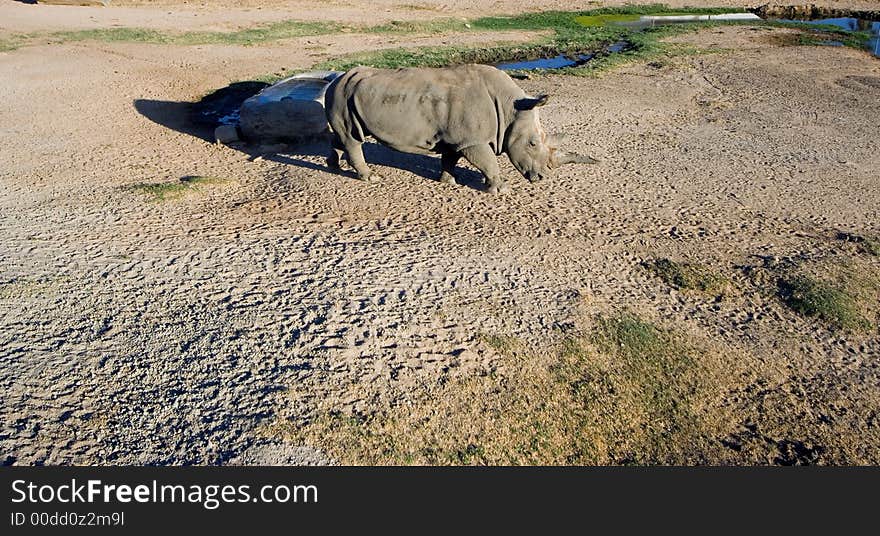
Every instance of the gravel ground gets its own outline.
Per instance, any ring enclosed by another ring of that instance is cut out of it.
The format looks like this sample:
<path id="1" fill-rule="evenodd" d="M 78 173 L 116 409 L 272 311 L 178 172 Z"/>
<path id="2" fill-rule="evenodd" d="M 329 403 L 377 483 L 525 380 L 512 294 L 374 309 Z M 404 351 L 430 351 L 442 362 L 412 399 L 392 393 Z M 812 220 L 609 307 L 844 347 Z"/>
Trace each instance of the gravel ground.
<path id="1" fill-rule="evenodd" d="M 0 452 L 10 464 L 332 463 L 312 446 L 278 444 L 264 431 L 269 424 L 307 419 L 316 400 L 359 411 L 406 400 L 421 386 L 491 368 L 495 356 L 478 342 L 479 333 L 506 333 L 539 344 L 587 310 L 627 307 L 746 351 L 789 371 L 744 407 L 743 427 L 763 411 L 761 398 L 788 392 L 812 413 L 876 437 L 880 342 L 875 333 L 844 335 L 787 310 L 776 298 L 744 287 L 723 304 L 687 296 L 664 286 L 639 265 L 645 258 L 668 257 L 710 265 L 734 278 L 763 259 L 840 254 L 835 231 L 880 234 L 878 119 L 880 115 L 880 62 L 863 52 L 845 48 L 776 46 L 772 36 L 785 31 L 731 26 L 678 39 L 700 47 L 729 49 L 724 53 L 674 58 L 664 63 L 631 65 L 598 78 L 546 76 L 520 82 L 529 91 L 553 95 L 542 116 L 546 128 L 568 133 L 567 147 L 601 159 L 594 167 L 569 167 L 539 185 L 516 178 L 509 196 L 481 193 L 473 170 L 464 171 L 464 184 L 452 187 L 436 182 L 440 162 L 368 146 L 366 155 L 383 177 L 372 185 L 326 171 L 322 144 L 295 148 L 259 160 L 188 134 L 180 105 L 233 80 L 286 68 L 306 67 L 323 56 L 374 47 L 383 36 L 325 36 L 317 53 L 304 48 L 317 37 L 248 48 L 86 43 L 29 47 L 0 55 L 0 389 Z M 220 178 L 172 200 L 153 202 L 131 185 L 177 180 L 190 175 Z M 876 445 L 865 444 L 863 461 L 879 463 Z M 145 101 L 155 122 L 138 111 L 134 101 Z M 517 175 L 505 158 L 502 168 L 510 178 Z M 425 41 L 398 37 L 398 45 Z"/>

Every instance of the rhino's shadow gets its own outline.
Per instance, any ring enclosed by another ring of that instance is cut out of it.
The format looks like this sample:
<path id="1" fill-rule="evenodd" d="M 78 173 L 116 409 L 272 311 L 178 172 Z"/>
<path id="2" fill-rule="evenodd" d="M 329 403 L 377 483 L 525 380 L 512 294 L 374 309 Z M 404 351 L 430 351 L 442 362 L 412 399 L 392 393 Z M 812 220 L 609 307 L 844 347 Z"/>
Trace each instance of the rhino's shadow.
<path id="1" fill-rule="evenodd" d="M 375 142 L 371 142 L 363 144 L 364 156 L 368 163 L 397 168 L 433 180 L 438 180 L 441 172 L 441 161 L 439 156 L 419 155 L 400 152 Z M 480 190 L 484 189 L 483 175 L 477 171 L 457 166 L 455 174 L 457 183 L 466 186 Z"/>
<path id="2" fill-rule="evenodd" d="M 337 174 L 357 180 L 357 176 L 350 165 L 341 170 L 329 168 L 323 161 L 330 153 L 330 142 L 325 140 L 312 140 L 289 144 L 269 152 L 265 151 L 266 146 L 254 145 L 237 145 L 236 149 L 249 155 L 251 159 L 261 158 L 269 161 Z M 375 173 L 381 176 L 383 171 L 376 166 L 390 167 L 402 170 L 432 181 L 438 180 L 441 172 L 440 156 L 420 155 L 400 152 L 375 142 L 370 141 L 363 144 L 363 150 L 366 161 Z M 477 171 L 457 166 L 456 171 L 456 184 L 483 191 L 485 187 L 482 174 Z M 323 157 L 321 164 L 302 158 L 315 156 Z"/>
<path id="3" fill-rule="evenodd" d="M 237 109 L 241 102 L 261 89 L 267 84 L 254 82 L 241 82 L 217 91 L 196 102 L 181 102 L 138 99 L 133 102 L 135 109 L 146 118 L 169 129 L 196 137 L 208 143 L 214 143 L 214 117 L 205 114 L 204 110 Z M 286 145 L 282 148 L 256 144 L 235 144 L 229 147 L 248 155 L 251 160 L 258 158 L 309 169 L 334 173 L 356 178 L 355 172 L 348 170 L 334 170 L 323 164 L 319 164 L 301 157 L 315 156 L 328 157 L 331 151 L 329 140 L 310 140 Z M 373 141 L 363 144 L 365 160 L 381 176 L 381 171 L 374 166 L 392 167 L 409 172 L 429 180 L 438 180 L 441 170 L 440 156 L 419 155 L 399 152 Z M 458 183 L 478 190 L 484 190 L 482 174 L 474 170 L 457 166 L 456 173 Z"/>
<path id="4" fill-rule="evenodd" d="M 187 102 L 162 101 L 143 99 L 138 99 L 133 102 L 134 107 L 139 113 L 153 122 L 173 130 L 199 138 L 207 142 L 213 142 L 213 129 L 210 125 L 192 120 L 193 113 L 192 109 L 193 103 Z"/>
<path id="5" fill-rule="evenodd" d="M 152 121 L 167 128 L 199 138 L 210 143 L 214 141 L 214 129 L 223 117 L 237 112 L 243 102 L 269 85 L 268 83 L 255 81 L 235 82 L 206 95 L 197 101 L 165 101 L 145 99 L 135 99 L 132 104 L 140 114 Z"/>

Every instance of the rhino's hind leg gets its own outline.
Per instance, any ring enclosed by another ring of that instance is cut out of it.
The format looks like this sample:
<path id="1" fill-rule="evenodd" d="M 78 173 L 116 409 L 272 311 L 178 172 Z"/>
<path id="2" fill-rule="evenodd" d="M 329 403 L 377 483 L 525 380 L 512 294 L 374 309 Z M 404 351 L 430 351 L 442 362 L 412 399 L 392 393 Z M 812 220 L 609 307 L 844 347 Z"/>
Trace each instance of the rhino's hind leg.
<path id="1" fill-rule="evenodd" d="M 510 190 L 501 178 L 500 169 L 498 164 L 497 157 L 494 152 L 488 144 L 485 145 L 478 145 L 464 148 L 461 152 L 465 159 L 481 171 L 486 179 L 486 191 L 490 193 L 504 193 Z"/>
<path id="2" fill-rule="evenodd" d="M 442 172 L 439 180 L 443 183 L 448 184 L 456 184 L 455 168 L 462 155 L 461 153 L 453 150 L 448 150 L 441 153 L 441 162 Z"/>
<path id="3" fill-rule="evenodd" d="M 345 145 L 345 151 L 348 157 L 349 162 L 354 168 L 360 180 L 369 181 L 372 175 L 373 175 L 369 167 L 366 163 L 362 148 L 362 144 L 359 142 L 353 141 Z"/>
<path id="4" fill-rule="evenodd" d="M 331 142 L 331 152 L 327 159 L 327 166 L 333 170 L 341 170 L 341 162 L 345 152 L 344 146 L 337 136 L 333 135 Z"/>

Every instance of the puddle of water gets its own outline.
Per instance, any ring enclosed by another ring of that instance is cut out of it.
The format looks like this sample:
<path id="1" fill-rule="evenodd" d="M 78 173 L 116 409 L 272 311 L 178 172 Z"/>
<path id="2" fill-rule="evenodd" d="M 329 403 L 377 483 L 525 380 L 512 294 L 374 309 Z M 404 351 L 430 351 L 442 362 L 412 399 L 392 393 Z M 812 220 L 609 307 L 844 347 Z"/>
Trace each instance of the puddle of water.
<path id="1" fill-rule="evenodd" d="M 612 44 L 606 50 L 611 53 L 618 53 L 624 51 L 630 47 L 630 43 L 623 41 Z"/>
<path id="2" fill-rule="evenodd" d="M 573 56 L 560 55 L 549 58 L 541 58 L 530 60 L 500 63 L 495 65 L 498 69 L 505 70 L 526 70 L 549 69 L 557 69 L 567 67 L 573 67 L 583 65 L 595 56 L 594 54 L 580 54 Z"/>
<path id="3" fill-rule="evenodd" d="M 875 56 L 880 57 L 880 22 L 854 18 L 826 18 L 828 19 L 805 20 L 777 19 L 781 22 L 788 22 L 813 25 L 819 26 L 823 25 L 836 27 L 846 31 L 857 32 L 855 31 L 868 32 L 871 36 L 866 45 L 867 47 Z M 828 44 L 839 43 L 831 40 Z"/>
<path id="4" fill-rule="evenodd" d="M 498 68 L 507 71 L 530 70 L 556 69 L 581 66 L 587 63 L 596 57 L 597 53 L 592 52 L 590 53 L 568 55 L 559 55 L 548 58 L 539 58 L 513 62 L 505 62 L 493 65 Z M 620 41 L 606 47 L 605 52 L 610 54 L 623 52 L 629 48 L 630 44 L 625 41 Z"/>
<path id="5" fill-rule="evenodd" d="M 793 22 L 812 25 L 821 25 L 834 26 L 847 31 L 872 31 L 870 30 L 878 31 L 874 27 L 880 25 L 879 23 L 853 18 L 827 18 L 829 19 L 802 20 L 780 19 L 781 22 Z"/>

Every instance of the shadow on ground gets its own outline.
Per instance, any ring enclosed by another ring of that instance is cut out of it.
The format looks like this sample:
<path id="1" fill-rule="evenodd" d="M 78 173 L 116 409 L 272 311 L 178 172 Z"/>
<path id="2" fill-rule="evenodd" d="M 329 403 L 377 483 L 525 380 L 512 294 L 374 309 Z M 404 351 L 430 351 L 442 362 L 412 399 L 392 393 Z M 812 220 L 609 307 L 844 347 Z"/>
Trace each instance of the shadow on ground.
<path id="1" fill-rule="evenodd" d="M 227 118 L 236 114 L 243 102 L 269 85 L 264 82 L 249 81 L 233 83 L 207 95 L 195 102 L 184 102 L 137 99 L 133 104 L 137 111 L 146 118 L 169 129 L 196 137 L 208 143 L 214 143 L 214 129 Z M 351 170 L 338 171 L 302 158 L 304 156 L 329 156 L 330 146 L 328 140 L 313 140 L 289 144 L 236 144 L 230 147 L 247 154 L 251 160 L 259 158 L 309 169 L 341 174 L 353 178 L 357 177 Z M 440 157 L 402 153 L 374 142 L 367 142 L 363 147 L 367 163 L 401 169 L 429 180 L 437 180 L 440 175 Z M 484 190 L 482 175 L 476 171 L 459 167 L 456 171 L 457 183 L 479 190 Z"/>

